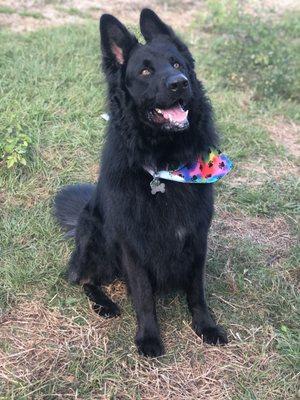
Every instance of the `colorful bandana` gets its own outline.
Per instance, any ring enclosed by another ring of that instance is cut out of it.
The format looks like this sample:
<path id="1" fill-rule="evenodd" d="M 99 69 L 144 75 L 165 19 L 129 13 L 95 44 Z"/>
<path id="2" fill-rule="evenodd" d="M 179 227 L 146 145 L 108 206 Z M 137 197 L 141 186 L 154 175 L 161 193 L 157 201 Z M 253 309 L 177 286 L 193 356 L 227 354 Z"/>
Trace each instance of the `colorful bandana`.
<path id="1" fill-rule="evenodd" d="M 145 168 L 156 180 L 163 179 L 175 181 L 183 183 L 212 183 L 217 181 L 229 173 L 229 172 L 233 167 L 233 163 L 227 156 L 216 149 L 210 149 L 206 155 L 202 155 L 195 161 L 184 165 L 180 165 L 177 169 L 168 169 L 159 171 L 155 171 L 149 168 Z"/>

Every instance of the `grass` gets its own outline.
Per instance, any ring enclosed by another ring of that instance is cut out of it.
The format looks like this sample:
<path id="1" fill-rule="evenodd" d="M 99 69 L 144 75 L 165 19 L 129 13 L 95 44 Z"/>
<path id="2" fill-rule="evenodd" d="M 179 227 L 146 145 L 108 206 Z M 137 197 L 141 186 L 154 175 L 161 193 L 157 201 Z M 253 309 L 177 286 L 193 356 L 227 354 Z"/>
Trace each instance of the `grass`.
<path id="1" fill-rule="evenodd" d="M 16 12 L 13 8 L 6 6 L 2 6 L 1 4 L 0 9 L 0 14 L 12 14 Z"/>
<path id="2" fill-rule="evenodd" d="M 0 284 L 1 323 L 0 328 L 0 399 L 24 398 L 145 399 L 232 399 L 236 400 L 295 399 L 299 352 L 297 294 L 299 251 L 296 240 L 299 193 L 297 183 L 296 157 L 271 135 L 265 124 L 274 125 L 277 117 L 283 117 L 286 125 L 299 119 L 297 99 L 291 86 L 289 100 L 280 90 L 271 98 L 254 96 L 251 89 L 238 84 L 224 85 L 221 67 L 210 63 L 219 54 L 211 42 L 215 40 L 215 32 L 199 31 L 197 21 L 183 34 L 190 43 L 198 65 L 198 75 L 205 83 L 215 108 L 217 122 L 222 135 L 222 149 L 234 160 L 235 168 L 231 175 L 217 185 L 217 210 L 211 233 L 208 261 L 208 297 L 217 319 L 229 330 L 231 344 L 225 348 L 215 348 L 204 345 L 192 332 L 184 298 L 180 294 L 160 299 L 157 307 L 168 354 L 157 360 L 147 360 L 137 356 L 133 341 L 135 326 L 133 310 L 122 285 L 116 284 L 107 289 L 122 308 L 122 317 L 112 321 L 101 321 L 94 315 L 80 289 L 67 284 L 64 277 L 65 267 L 73 244 L 64 240 L 51 215 L 51 204 L 54 194 L 64 183 L 96 180 L 99 154 L 104 137 L 105 121 L 100 117 L 105 110 L 105 84 L 99 69 L 97 24 L 91 21 L 83 26 L 68 26 L 19 35 L 6 31 L 0 32 L 0 132 L 8 135 L 15 131 L 31 138 L 26 166 L 16 166 L 8 170 L 2 162 L 0 172 L 0 249 L 1 253 Z M 287 47 L 297 31 L 294 16 L 284 16 L 277 23 L 289 26 L 285 33 Z M 222 23 L 223 30 L 229 33 L 232 25 L 226 26 L 226 18 Z M 267 41 L 275 39 L 271 32 Z"/>
<path id="3" fill-rule="evenodd" d="M 231 87 L 251 90 L 255 98 L 270 98 L 279 96 L 288 99 L 299 99 L 299 70 L 297 66 L 299 62 L 299 43 L 297 39 L 299 31 L 299 23 L 293 15 L 287 14 L 278 21 L 272 13 L 264 18 L 251 14 L 237 1 L 224 0 L 219 2 L 208 1 L 208 14 L 201 14 L 201 26 L 205 26 L 205 31 L 212 36 L 211 43 L 212 51 L 205 61 L 210 69 L 211 76 L 215 81 L 219 80 L 223 87 Z M 289 41 L 289 46 L 285 46 L 287 37 Z"/>
<path id="4" fill-rule="evenodd" d="M 42 13 L 35 11 L 31 11 L 23 10 L 25 11 L 20 11 L 19 14 L 20 16 L 27 17 L 31 17 L 37 19 L 43 19 L 45 18 Z"/>
<path id="5" fill-rule="evenodd" d="M 71 15 L 76 16 L 83 18 L 85 18 L 89 17 L 89 14 L 81 11 L 76 8 L 72 7 L 68 9 L 65 9 L 66 12 Z"/>
<path id="6" fill-rule="evenodd" d="M 20 11 L 16 9 L 6 6 L 0 6 L 0 14 L 17 14 L 24 17 L 31 17 L 37 19 L 43 19 L 45 18 L 42 13 L 35 11 L 30 11 L 26 10 Z"/>
<path id="7" fill-rule="evenodd" d="M 56 10 L 60 11 L 60 12 L 68 14 L 72 16 L 76 16 L 82 18 L 89 18 L 91 17 L 89 13 L 90 12 L 83 11 L 77 8 L 73 7 L 67 8 L 68 7 L 59 6 L 55 6 Z M 89 11 L 95 11 L 95 10 L 99 12 L 99 8 L 89 8 Z"/>

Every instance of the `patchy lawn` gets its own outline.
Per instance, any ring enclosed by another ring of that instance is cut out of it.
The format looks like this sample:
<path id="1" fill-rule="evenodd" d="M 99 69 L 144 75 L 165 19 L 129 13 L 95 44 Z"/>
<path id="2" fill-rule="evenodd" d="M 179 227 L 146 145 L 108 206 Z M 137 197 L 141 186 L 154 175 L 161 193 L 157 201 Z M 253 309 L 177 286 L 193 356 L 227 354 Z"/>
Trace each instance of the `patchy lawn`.
<path id="1" fill-rule="evenodd" d="M 81 24 L 86 22 L 86 20 L 99 20 L 99 16 L 103 13 L 113 13 L 127 23 L 137 24 L 141 8 L 148 6 L 154 8 L 161 17 L 167 19 L 174 27 L 179 28 L 188 27 L 193 16 L 203 8 L 203 3 L 196 0 L 168 0 L 164 1 L 158 0 L 153 0 L 146 2 L 143 0 L 119 0 L 109 1 L 87 0 L 24 0 L 20 1 L 12 0 L 3 0 L 0 5 L 0 27 L 7 27 L 16 32 L 23 32 L 34 31 L 40 28 L 58 26 L 68 24 Z"/>
<path id="2" fill-rule="evenodd" d="M 51 215 L 51 204 L 54 194 L 64 183 L 96 180 L 99 155 L 106 123 L 100 116 L 105 110 L 105 84 L 99 69 L 99 43 L 97 18 L 102 11 L 114 12 L 124 20 L 136 24 L 142 2 L 45 1 L 23 2 L 6 1 L 0 8 L 0 25 L 5 26 L 0 33 L 0 150 L 3 141 L 18 138 L 12 149 L 2 150 L 0 165 L 0 294 L 1 308 L 0 331 L 0 399 L 127 399 L 284 400 L 296 398 L 299 369 L 299 223 L 299 97 L 295 67 L 300 26 L 293 2 L 281 1 L 276 13 L 264 10 L 262 19 L 258 19 L 259 12 L 251 6 L 238 10 L 227 2 L 182 1 L 156 1 L 150 4 L 178 28 L 191 47 L 197 61 L 198 76 L 204 81 L 214 106 L 219 129 L 222 134 L 222 149 L 235 161 L 234 171 L 223 181 L 216 184 L 217 202 L 215 219 L 211 230 L 208 260 L 208 297 L 217 319 L 228 329 L 231 343 L 223 349 L 204 345 L 191 329 L 185 299 L 179 294 L 158 300 L 158 311 L 167 352 L 165 356 L 151 360 L 138 356 L 134 345 L 135 323 L 132 307 L 122 284 L 116 283 L 107 289 L 122 308 L 122 317 L 107 321 L 97 318 L 80 288 L 68 285 L 64 278 L 65 268 L 73 243 L 65 241 Z M 7 157 L 18 154 L 25 158 L 26 166 L 19 161 L 7 169 Z M 256 40 L 236 58 L 240 40 Z M 277 82 L 283 70 L 289 75 L 285 86 Z M 281 48 L 283 41 L 288 58 L 283 68 Z M 254 35 L 258 30 L 264 34 L 258 38 Z"/>

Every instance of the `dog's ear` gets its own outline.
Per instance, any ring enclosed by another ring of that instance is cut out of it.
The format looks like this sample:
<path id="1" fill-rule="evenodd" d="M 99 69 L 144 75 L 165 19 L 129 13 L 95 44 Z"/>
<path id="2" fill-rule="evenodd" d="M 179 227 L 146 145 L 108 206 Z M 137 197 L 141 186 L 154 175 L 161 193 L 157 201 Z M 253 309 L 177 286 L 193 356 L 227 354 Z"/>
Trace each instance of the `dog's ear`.
<path id="1" fill-rule="evenodd" d="M 140 20 L 140 29 L 142 34 L 147 42 L 152 40 L 155 36 L 159 35 L 163 35 L 174 36 L 173 30 L 160 19 L 155 12 L 150 9 L 146 8 L 141 11 Z"/>
<path id="2" fill-rule="evenodd" d="M 113 67 L 118 68 L 127 61 L 129 54 L 132 49 L 138 42 L 135 36 L 129 32 L 126 28 L 118 19 L 113 16 L 109 14 L 103 14 L 100 19 L 100 24 L 101 46 L 102 51 L 104 68 L 108 67 L 109 68 Z"/>
<path id="3" fill-rule="evenodd" d="M 160 35 L 165 35 L 169 37 L 169 38 L 175 45 L 188 61 L 191 67 L 194 68 L 194 61 L 192 56 L 186 45 L 178 38 L 171 27 L 166 24 L 159 18 L 155 12 L 150 9 L 145 8 L 141 11 L 140 20 L 140 29 L 142 34 L 147 42 L 151 41 L 155 36 Z"/>

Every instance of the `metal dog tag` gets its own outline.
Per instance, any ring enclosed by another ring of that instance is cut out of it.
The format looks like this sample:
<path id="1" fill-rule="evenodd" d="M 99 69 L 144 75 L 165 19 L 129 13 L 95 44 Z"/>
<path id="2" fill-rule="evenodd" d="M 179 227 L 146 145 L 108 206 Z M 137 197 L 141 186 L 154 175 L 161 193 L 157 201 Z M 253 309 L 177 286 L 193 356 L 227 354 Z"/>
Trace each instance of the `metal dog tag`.
<path id="1" fill-rule="evenodd" d="M 159 192 L 164 193 L 165 193 L 165 184 L 160 182 L 160 180 L 156 177 L 154 177 L 154 178 L 150 183 L 151 190 L 151 194 L 155 195 L 155 194 Z"/>

